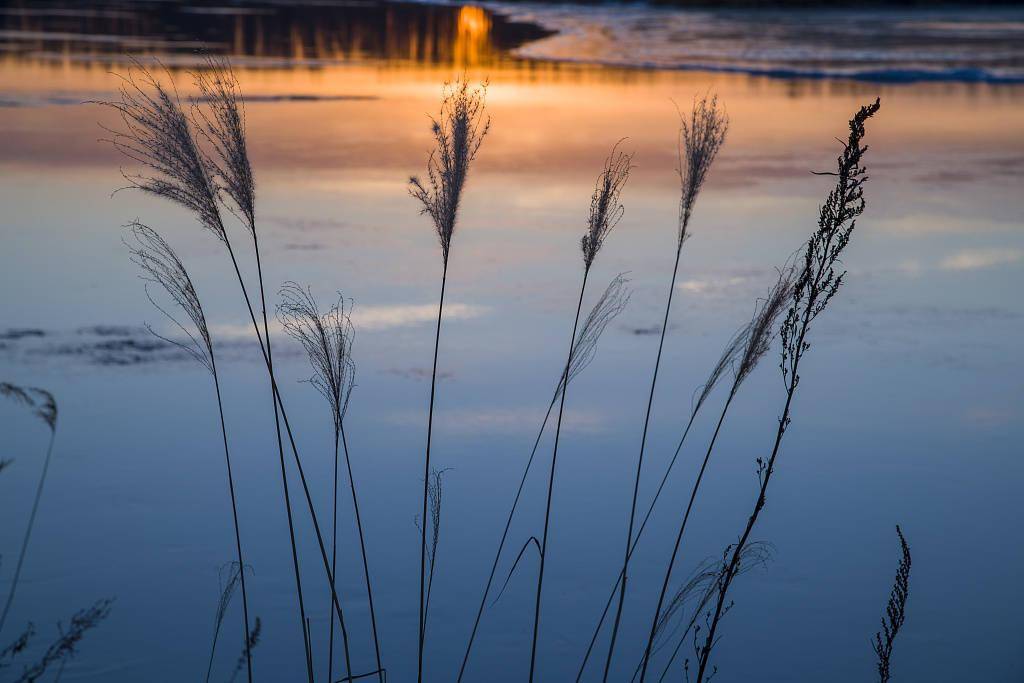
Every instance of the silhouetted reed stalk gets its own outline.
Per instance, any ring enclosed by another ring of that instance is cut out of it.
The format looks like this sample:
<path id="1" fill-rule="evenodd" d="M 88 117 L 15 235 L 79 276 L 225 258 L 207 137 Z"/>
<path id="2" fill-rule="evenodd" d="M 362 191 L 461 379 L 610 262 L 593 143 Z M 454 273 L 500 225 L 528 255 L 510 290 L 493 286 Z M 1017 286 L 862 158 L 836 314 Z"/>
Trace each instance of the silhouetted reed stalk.
<path id="1" fill-rule="evenodd" d="M 744 380 L 751 374 L 760 360 L 767 353 L 774 335 L 774 326 L 790 299 L 793 287 L 791 269 L 785 269 L 780 274 L 778 280 L 766 298 L 760 302 L 751 321 L 736 336 L 742 349 L 733 368 L 734 379 L 691 491 L 668 564 L 644 652 L 640 674 L 640 683 L 644 683 L 658 628 L 659 622 L 663 617 L 662 610 L 687 523 L 722 426 L 731 404 Z"/>
<path id="2" fill-rule="evenodd" d="M 421 213 L 429 216 L 438 236 L 442 251 L 442 271 L 431 379 L 427 440 L 425 452 L 421 519 L 426 521 L 428 510 L 433 416 L 436 388 L 438 353 L 450 248 L 457 220 L 460 202 L 470 166 L 489 128 L 490 120 L 485 114 L 486 82 L 478 89 L 470 90 L 467 80 L 445 83 L 439 117 L 432 120 L 432 133 L 436 146 L 428 158 L 426 181 L 414 176 L 410 178 L 410 194 L 422 204 Z M 426 599 L 427 526 L 424 522 L 421 526 L 418 644 L 417 653 L 417 681 L 422 683 L 426 622 Z"/>
<path id="3" fill-rule="evenodd" d="M 0 395 L 22 404 L 31 409 L 34 415 L 45 423 L 50 430 L 50 434 L 42 471 L 36 490 L 25 533 L 22 540 L 14 573 L 2 613 L 0 613 L 0 632 L 1 634 L 11 608 L 26 556 L 52 457 L 55 440 L 58 412 L 54 397 L 49 391 L 35 387 L 26 388 L 3 382 L 0 385 Z"/>
<path id="4" fill-rule="evenodd" d="M 873 648 L 878 659 L 877 666 L 880 683 L 887 683 L 890 679 L 890 667 L 894 641 L 905 620 L 907 599 L 909 592 L 909 578 L 912 560 L 909 547 L 900 528 L 897 524 L 896 529 L 901 548 L 901 557 L 886 609 L 886 617 L 881 620 L 882 631 L 876 633 Z"/>
<path id="5" fill-rule="evenodd" d="M 729 122 L 715 97 L 705 97 L 696 102 L 688 120 L 681 116 L 678 145 L 678 172 L 681 184 L 676 253 L 651 382 L 634 481 L 629 522 L 624 552 L 622 576 L 602 681 L 607 681 L 612 661 L 623 609 L 628 581 L 628 568 L 631 552 L 638 494 L 648 431 L 665 336 L 667 329 L 682 247 L 688 236 L 689 223 L 697 197 L 715 158 L 724 141 Z"/>
<path id="6" fill-rule="evenodd" d="M 261 332 L 246 285 L 220 212 L 221 207 L 241 218 L 252 236 L 258 254 L 258 242 L 254 219 L 254 188 L 244 140 L 244 123 L 236 81 L 227 62 L 211 60 L 208 65 L 213 76 L 196 75 L 197 83 L 213 113 L 205 114 L 197 107 L 192 119 L 185 114 L 176 95 L 171 95 L 149 71 L 136 62 L 135 66 L 141 75 L 141 87 L 131 74 L 122 78 L 119 102 L 99 102 L 118 111 L 126 129 L 122 132 L 113 131 L 113 145 L 127 156 L 149 169 L 153 175 L 124 175 L 132 187 L 179 204 L 195 213 L 201 225 L 215 235 L 227 248 L 269 375 L 274 402 L 282 480 L 300 613 L 300 626 L 304 642 L 308 639 L 292 512 L 279 421 L 283 421 L 303 489 L 336 612 L 345 632 L 343 611 L 334 587 L 333 575 L 306 478 L 273 368 L 265 306 L 263 310 L 264 325 Z M 215 149 L 214 156 L 204 154 L 197 141 L 197 133 Z M 307 645 L 307 676 L 312 681 L 312 666 Z"/>
<path id="7" fill-rule="evenodd" d="M 466 670 L 469 657 L 506 540 L 540 442 L 554 408 L 564 387 L 590 364 L 596 352 L 598 340 L 607 326 L 627 305 L 630 295 L 625 286 L 628 280 L 620 273 L 612 280 L 587 317 L 573 347 L 568 373 L 561 376 L 552 397 L 533 445 L 507 518 L 481 599 L 460 669 L 457 681 L 461 682 Z"/>
<path id="8" fill-rule="evenodd" d="M 709 619 L 704 644 L 698 649 L 696 683 L 704 683 L 707 672 L 713 648 L 717 641 L 717 631 L 726 607 L 728 592 L 741 564 L 744 550 L 764 504 L 783 437 L 791 420 L 791 405 L 800 379 L 799 366 L 804 354 L 810 347 L 807 336 L 813 321 L 826 307 L 840 289 L 845 273 L 836 270 L 856 223 L 856 218 L 864 212 L 863 185 L 867 178 L 866 169 L 860 164 L 867 147 L 862 145 L 865 132 L 865 122 L 878 111 L 881 103 L 877 100 L 872 104 L 862 107 L 849 122 L 849 136 L 837 161 L 837 172 L 827 174 L 836 177 L 837 182 L 819 211 L 818 228 L 807 241 L 793 288 L 788 312 L 781 326 L 782 353 L 780 365 L 786 386 L 786 400 L 772 449 L 767 459 L 757 458 L 757 470 L 760 486 L 753 509 L 725 568 L 716 583 L 717 598 Z"/>
<path id="9" fill-rule="evenodd" d="M 699 412 L 726 371 L 731 367 L 743 349 L 744 336 L 738 332 L 729 341 L 705 382 L 694 393 L 696 397 L 692 404 L 688 420 L 673 455 L 668 464 L 634 538 L 630 550 L 630 558 L 636 549 L 656 505 L 665 487 Z M 579 668 L 576 679 L 577 683 L 581 680 L 590 656 L 619 587 L 623 575 L 621 568 L 617 578 L 611 589 L 602 613 L 595 628 Z"/>
<path id="10" fill-rule="evenodd" d="M 570 371 L 584 295 L 591 267 L 607 236 L 619 222 L 624 213 L 624 208 L 620 201 L 621 193 L 631 169 L 632 155 L 620 152 L 617 143 L 607 158 L 603 169 L 598 178 L 591 200 L 587 229 L 580 242 L 584 268 L 565 367 L 563 374 L 563 385 L 560 397 L 551 463 L 549 471 L 543 532 L 540 545 L 540 559 L 536 592 L 529 676 L 530 683 L 534 680 L 541 610 L 543 582 L 547 556 L 547 545 L 560 435 L 568 386 L 567 380 Z"/>
<path id="11" fill-rule="evenodd" d="M 213 380 L 218 409 L 230 495 L 235 536 L 238 572 L 237 580 L 241 586 L 243 601 L 243 643 L 247 640 L 249 631 L 248 597 L 245 582 L 243 554 L 240 539 L 240 528 L 230 453 L 215 354 L 204 311 L 193 283 L 180 259 L 167 242 L 154 230 L 136 221 L 128 226 L 133 238 L 132 242 L 125 241 L 131 253 L 132 261 L 142 269 L 144 281 L 160 285 L 167 295 L 186 315 L 193 329 L 189 329 L 153 299 L 147 284 L 146 294 L 151 303 L 187 338 L 186 343 L 172 340 L 149 329 L 153 334 L 184 350 L 210 373 Z M 250 682 L 252 677 L 251 657 L 246 658 L 247 671 Z M 219 634 L 220 620 L 216 627 Z"/>
<path id="12" fill-rule="evenodd" d="M 308 380 L 327 400 L 331 409 L 334 432 L 334 469 L 333 480 L 331 570 L 336 577 L 337 545 L 337 510 L 339 441 L 343 448 L 360 544 L 376 657 L 378 675 L 383 681 L 383 676 L 372 589 L 361 516 L 344 426 L 344 421 L 355 377 L 355 366 L 351 356 L 354 339 L 354 330 L 343 297 L 322 315 L 309 289 L 304 289 L 290 281 L 279 291 L 282 301 L 278 307 L 278 317 L 286 332 L 301 343 L 309 358 L 315 374 Z M 328 680 L 333 681 L 334 618 L 332 613 L 329 633 Z M 351 676 L 347 637 L 344 643 L 347 674 Z"/>

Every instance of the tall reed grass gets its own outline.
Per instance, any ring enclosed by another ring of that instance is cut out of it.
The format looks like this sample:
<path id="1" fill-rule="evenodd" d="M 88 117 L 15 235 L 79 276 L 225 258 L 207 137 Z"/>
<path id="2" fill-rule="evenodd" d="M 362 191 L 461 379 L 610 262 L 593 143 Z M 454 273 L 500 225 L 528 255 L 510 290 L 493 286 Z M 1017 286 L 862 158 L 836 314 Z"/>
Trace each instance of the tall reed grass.
<path id="1" fill-rule="evenodd" d="M 531 683 L 535 675 L 542 600 L 543 585 L 548 549 L 548 539 L 558 451 L 566 397 L 568 390 L 568 379 L 577 342 L 577 333 L 584 296 L 591 268 L 605 240 L 621 219 L 625 211 L 620 197 L 632 167 L 632 155 L 622 152 L 617 143 L 607 158 L 603 169 L 599 175 L 592 195 L 586 231 L 580 241 L 583 264 L 583 269 L 578 300 L 563 377 L 555 430 L 553 451 L 549 470 L 543 530 L 540 543 L 540 563 L 536 588 L 529 676 Z"/>
<path id="2" fill-rule="evenodd" d="M 720 106 L 716 96 L 705 97 L 695 102 L 688 118 L 680 113 L 680 124 L 677 148 L 678 158 L 677 172 L 680 180 L 680 199 L 675 257 L 646 408 L 632 494 L 619 591 L 602 680 L 607 681 L 612 663 L 628 585 L 628 568 L 631 552 L 638 496 L 648 432 L 662 354 L 672 303 L 683 245 L 689 236 L 689 226 L 696 200 L 714 161 L 725 140 L 729 120 Z"/>
<path id="3" fill-rule="evenodd" d="M 421 213 L 429 217 L 438 237 L 442 252 L 442 271 L 431 378 L 426 447 L 424 460 L 420 559 L 417 682 L 422 683 L 427 616 L 426 602 L 427 528 L 428 501 L 431 475 L 431 447 L 440 336 L 451 244 L 458 218 L 458 212 L 470 167 L 489 129 L 490 119 L 485 110 L 486 84 L 472 90 L 467 80 L 461 80 L 444 85 L 440 114 L 432 122 L 431 131 L 436 145 L 428 157 L 426 178 L 410 177 L 409 192 L 421 205 Z"/>
<path id="4" fill-rule="evenodd" d="M 631 295 L 626 288 L 627 279 L 620 273 L 611 281 L 586 318 L 572 349 L 568 369 L 559 379 L 535 439 L 506 520 L 483 592 L 457 679 L 460 683 L 465 673 L 470 655 L 504 547 L 532 465 L 552 412 L 564 388 L 589 365 L 596 352 L 598 341 L 607 327 L 625 308 Z M 530 537 L 535 541 L 539 552 L 540 546 L 535 537 Z"/>
<path id="5" fill-rule="evenodd" d="M 132 260 L 143 272 L 143 279 L 147 281 L 146 294 L 152 303 L 185 337 L 187 341 L 181 342 L 161 335 L 151 328 L 153 334 L 181 348 L 209 372 L 213 381 L 220 423 L 234 528 L 237 562 L 237 571 L 228 584 L 236 582 L 241 586 L 243 609 L 243 644 L 247 642 L 250 629 L 248 592 L 245 581 L 245 564 L 242 549 L 239 517 L 220 381 L 213 344 L 200 298 L 184 265 L 172 248 L 155 230 L 136 221 L 129 226 L 132 239 L 128 244 Z M 157 284 L 185 315 L 191 327 L 187 327 L 153 299 L 148 283 Z M 248 679 L 252 680 L 252 659 L 246 648 L 246 663 Z M 213 650 L 207 674 L 208 682 L 213 660 Z M 217 634 L 223 617 L 222 612 L 217 622 Z"/>
<path id="6" fill-rule="evenodd" d="M 336 576 L 337 554 L 337 518 L 339 438 L 343 449 L 353 508 L 357 529 L 370 615 L 378 677 L 383 680 L 384 672 L 381 656 L 369 563 L 355 480 L 344 426 L 344 422 L 355 381 L 355 365 L 352 355 L 355 334 L 350 315 L 351 308 L 342 297 L 325 312 L 321 313 L 309 288 L 304 289 L 292 281 L 284 285 L 279 293 L 278 317 L 285 331 L 300 343 L 306 352 L 314 372 L 309 381 L 329 403 L 334 431 L 334 444 L 332 496 L 331 573 Z M 332 613 L 329 633 L 328 680 L 333 680 L 334 617 Z M 351 677 L 350 655 L 347 634 L 343 634 L 346 668 Z"/>
<path id="7" fill-rule="evenodd" d="M 849 135 L 838 158 L 836 171 L 822 174 L 836 178 L 836 184 L 820 208 L 817 228 L 808 240 L 798 263 L 788 309 L 780 329 L 782 348 L 780 366 L 786 385 L 786 399 L 772 448 L 767 458 L 757 457 L 757 472 L 760 485 L 751 514 L 738 540 L 732 547 L 731 557 L 716 581 L 716 596 L 702 645 L 697 652 L 696 683 L 702 683 L 715 672 L 708 669 L 722 617 L 727 610 L 729 592 L 741 566 L 744 550 L 765 504 L 767 491 L 774 472 L 783 437 L 790 424 L 792 404 L 800 378 L 799 372 L 800 362 L 811 345 L 808 336 L 814 321 L 825 309 L 839 291 L 845 276 L 840 259 L 856 226 L 856 219 L 865 211 L 864 184 L 867 180 L 866 169 L 862 164 L 867 147 L 862 143 L 866 133 L 865 124 L 880 108 L 880 100 L 860 108 L 849 123 Z"/>

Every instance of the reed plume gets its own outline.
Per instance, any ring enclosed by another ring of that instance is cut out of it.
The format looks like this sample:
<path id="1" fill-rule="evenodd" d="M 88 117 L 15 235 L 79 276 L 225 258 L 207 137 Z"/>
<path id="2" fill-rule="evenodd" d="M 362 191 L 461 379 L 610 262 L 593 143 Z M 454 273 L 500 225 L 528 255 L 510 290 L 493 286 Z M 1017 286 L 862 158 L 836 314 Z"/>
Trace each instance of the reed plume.
<path id="1" fill-rule="evenodd" d="M 717 637 L 717 631 L 740 559 L 765 502 L 767 490 L 772 477 L 783 437 L 791 421 L 791 405 L 800 380 L 799 364 L 810 345 L 807 336 L 813 322 L 838 292 L 844 278 L 840 258 L 865 207 L 863 187 L 867 179 L 866 170 L 862 163 L 867 148 L 863 143 L 866 121 L 879 110 L 880 100 L 862 107 L 849 122 L 849 135 L 837 160 L 837 171 L 825 174 L 836 178 L 836 184 L 819 210 L 818 226 L 806 243 L 802 257 L 798 262 L 797 272 L 786 314 L 780 329 L 782 348 L 780 366 L 786 386 L 786 398 L 773 446 L 768 458 L 757 458 L 757 472 L 760 486 L 752 511 L 718 585 L 716 604 L 708 623 L 704 644 L 698 649 L 696 683 L 703 683 Z"/>
<path id="2" fill-rule="evenodd" d="M 290 282 L 284 285 L 279 294 L 282 300 L 278 307 L 278 317 L 285 331 L 302 345 L 314 370 L 314 374 L 309 381 L 325 398 L 330 406 L 334 429 L 334 462 L 331 565 L 332 574 L 336 575 L 337 545 L 337 494 L 339 441 L 343 446 L 359 540 L 368 599 L 378 672 L 382 672 L 381 659 L 371 581 L 360 510 L 344 428 L 344 421 L 352 389 L 355 385 L 355 366 L 352 356 L 354 329 L 350 318 L 351 304 L 347 311 L 345 301 L 342 297 L 325 313 L 321 313 L 310 290 Z M 332 618 L 329 636 L 329 656 L 328 679 L 333 680 L 333 639 L 334 630 Z M 347 636 L 343 629 L 345 657 L 349 663 Z"/>
<path id="3" fill-rule="evenodd" d="M 692 487 L 689 499 L 683 515 L 667 567 L 644 653 L 639 680 L 644 683 L 657 632 L 657 626 L 689 518 L 727 412 L 740 387 L 766 353 L 775 335 L 775 325 L 790 299 L 793 290 L 792 269 L 786 268 L 779 272 L 778 280 L 765 298 L 759 302 L 751 320 L 733 339 L 743 340 L 732 367 L 733 381 L 699 471 Z"/>
<path id="4" fill-rule="evenodd" d="M 588 366 L 595 356 L 598 342 L 605 329 L 626 307 L 631 295 L 626 286 L 628 280 L 620 273 L 611 281 L 586 318 L 572 349 L 568 372 L 561 374 L 528 458 L 502 534 L 480 602 L 460 669 L 457 681 L 460 683 L 464 675 L 486 603 L 518 504 L 541 439 L 555 405 L 564 387 Z M 535 537 L 531 537 L 540 551 L 540 546 Z"/>
<path id="5" fill-rule="evenodd" d="M 115 109 L 120 116 L 123 127 L 120 131 L 106 129 L 112 136 L 108 141 L 125 156 L 141 165 L 145 171 L 136 174 L 122 173 L 130 187 L 170 201 L 194 213 L 202 226 L 224 244 L 228 244 L 228 236 L 218 208 L 218 188 L 213 179 L 214 169 L 201 151 L 190 120 L 174 88 L 169 89 L 140 62 L 131 60 L 136 70 L 120 77 L 119 100 L 96 103 Z"/>
<path id="6" fill-rule="evenodd" d="M 689 225 L 696 200 L 714 160 L 724 142 L 728 126 L 728 118 L 718 104 L 717 96 L 706 96 L 695 102 L 688 118 L 680 114 L 680 125 L 677 149 L 680 196 L 676 253 L 660 334 L 658 349 L 650 386 L 634 480 L 629 521 L 623 559 L 622 576 L 602 681 L 607 681 L 612 662 L 628 584 L 628 569 L 632 546 L 638 494 L 648 431 L 662 353 L 678 271 L 682 246 L 688 237 Z"/>
<path id="7" fill-rule="evenodd" d="M 422 204 L 421 213 L 429 216 L 438 236 L 442 251 L 443 262 L 447 263 L 462 195 L 469 169 L 490 127 L 490 117 L 485 113 L 487 83 L 476 89 L 470 89 L 467 79 L 444 84 L 439 117 L 432 119 L 431 130 L 436 146 L 428 158 L 426 180 L 414 175 L 410 179 L 410 194 Z"/>
<path id="8" fill-rule="evenodd" d="M 197 132 L 208 144 L 213 153 L 205 155 L 206 164 L 215 177 L 220 191 L 230 199 L 232 205 L 227 206 L 248 229 L 256 242 L 255 181 L 247 151 L 244 104 L 239 85 L 227 58 L 207 56 L 206 69 L 194 72 L 193 80 L 200 93 L 197 103 L 206 106 L 195 106 L 193 120 Z"/>
<path id="9" fill-rule="evenodd" d="M 487 83 L 476 89 L 471 89 L 466 79 L 444 85 L 439 117 L 432 120 L 431 130 L 436 146 L 428 158 L 426 181 L 414 176 L 409 181 L 409 194 L 421 204 L 421 214 L 428 215 L 438 236 L 442 251 L 442 273 L 433 359 L 423 480 L 422 519 L 427 518 L 431 461 L 432 429 L 441 323 L 451 242 L 457 222 L 459 205 L 470 167 L 490 126 L 490 119 L 485 112 Z M 422 683 L 427 612 L 426 597 L 427 533 L 424 523 L 421 529 L 417 671 L 417 683 Z"/>
<path id="10" fill-rule="evenodd" d="M 219 573 L 220 593 L 214 616 L 214 630 L 205 681 L 209 683 L 219 635 L 223 621 L 232 599 L 240 583 L 240 578 L 242 574 L 242 568 L 236 561 L 221 567 Z M 248 640 L 248 630 L 246 630 L 246 640 Z"/>
<path id="11" fill-rule="evenodd" d="M 36 387 L 23 387 L 5 382 L 0 382 L 0 395 L 24 406 L 30 409 L 35 417 L 39 419 L 48 427 L 50 433 L 42 471 L 36 490 L 25 533 L 23 537 L 10 588 L 0 616 L 0 634 L 2 632 L 12 605 L 25 560 L 52 457 L 57 427 L 58 409 L 53 395 L 47 390 Z"/>
<path id="12" fill-rule="evenodd" d="M 882 631 L 876 633 L 873 648 L 878 659 L 877 666 L 880 683 L 887 683 L 890 679 L 890 667 L 894 641 L 905 620 L 907 599 L 909 590 L 909 578 L 912 560 L 909 547 L 900 528 L 897 524 L 896 531 L 901 547 L 901 556 L 894 582 L 886 608 L 886 616 L 881 620 Z"/>
<path id="13" fill-rule="evenodd" d="M 179 330 L 184 334 L 187 341 L 181 342 L 161 335 L 147 325 L 154 335 L 177 346 L 187 352 L 209 372 L 213 380 L 218 409 L 233 518 L 238 572 L 234 578 L 241 586 L 243 607 L 243 642 L 248 638 L 249 628 L 248 597 L 245 581 L 244 561 L 240 537 L 240 527 L 231 459 L 223 407 L 223 402 L 212 340 L 201 301 L 186 268 L 172 247 L 153 229 L 136 221 L 127 226 L 133 238 L 131 242 L 126 241 L 132 260 L 143 272 L 142 278 L 147 282 L 146 295 L 152 304 Z M 190 327 L 182 323 L 155 300 L 149 290 L 148 284 L 159 285 L 175 305 L 186 314 Z M 252 680 L 251 658 L 246 659 L 248 679 Z M 207 681 L 212 667 L 213 650 L 211 650 L 210 667 L 207 673 Z M 218 621 L 214 639 L 214 649 L 220 625 Z"/>
<path id="14" fill-rule="evenodd" d="M 443 476 L 450 468 L 432 471 L 428 490 L 429 512 L 429 529 L 430 541 L 428 547 L 428 575 L 426 595 L 426 608 L 429 608 L 430 599 L 437 558 L 437 553 L 439 544 L 442 514 L 443 492 Z"/>
<path id="15" fill-rule="evenodd" d="M 621 193 L 632 167 L 632 155 L 621 151 L 617 142 L 605 161 L 602 171 L 598 176 L 591 199 L 587 228 L 580 242 L 583 262 L 583 272 L 579 295 L 563 377 L 563 385 L 560 396 L 552 458 L 549 470 L 545 509 L 545 518 L 540 547 L 540 561 L 536 592 L 530 663 L 529 682 L 534 680 L 541 610 L 543 582 L 547 556 L 547 544 L 560 434 L 570 372 L 572 365 L 583 300 L 591 267 L 607 236 L 624 214 L 624 207 L 621 202 Z"/>

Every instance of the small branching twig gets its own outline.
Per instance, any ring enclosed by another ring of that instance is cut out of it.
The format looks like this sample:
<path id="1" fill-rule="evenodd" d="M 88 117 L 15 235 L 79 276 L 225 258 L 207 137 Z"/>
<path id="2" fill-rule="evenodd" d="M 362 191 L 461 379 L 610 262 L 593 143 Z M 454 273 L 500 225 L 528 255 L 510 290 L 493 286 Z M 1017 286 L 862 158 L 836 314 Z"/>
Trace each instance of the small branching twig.
<path id="1" fill-rule="evenodd" d="M 46 650 L 34 664 L 25 667 L 20 677 L 15 679 L 14 683 L 33 683 L 42 677 L 50 667 L 58 662 L 62 663 L 76 654 L 78 645 L 87 632 L 101 623 L 110 613 L 113 599 L 101 599 L 88 608 L 81 610 L 73 615 L 66 629 L 58 623 L 59 636 Z"/>
<path id="2" fill-rule="evenodd" d="M 911 566 L 911 556 L 909 547 L 903 535 L 901 528 L 897 524 L 896 531 L 901 547 L 901 556 L 897 571 L 886 609 L 886 615 L 882 620 L 882 631 L 876 633 L 873 648 L 878 658 L 877 667 L 880 683 L 887 683 L 890 679 L 890 667 L 894 641 L 904 622 L 909 588 L 909 578 Z"/>

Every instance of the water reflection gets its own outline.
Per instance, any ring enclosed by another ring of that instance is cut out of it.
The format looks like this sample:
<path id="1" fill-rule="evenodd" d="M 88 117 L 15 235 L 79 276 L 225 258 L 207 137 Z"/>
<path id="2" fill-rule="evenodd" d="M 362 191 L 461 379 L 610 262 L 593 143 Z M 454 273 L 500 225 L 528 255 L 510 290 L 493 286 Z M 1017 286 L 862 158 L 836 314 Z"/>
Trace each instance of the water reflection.
<path id="1" fill-rule="evenodd" d="M 216 244 L 178 210 L 131 193 L 118 193 L 120 159 L 96 139 L 109 113 L 79 103 L 112 94 L 123 50 L 191 66 L 196 42 L 235 54 L 244 93 L 269 282 L 298 279 L 324 295 L 339 289 L 356 300 L 358 384 L 350 419 L 353 451 L 368 492 L 366 518 L 379 542 L 371 549 L 388 602 L 384 636 L 397 680 L 407 680 L 415 646 L 416 515 L 437 278 L 437 242 L 405 193 L 408 174 L 422 171 L 440 83 L 465 69 L 474 80 L 489 77 L 493 125 L 467 189 L 444 340 L 437 458 L 453 470 L 431 662 L 438 679 L 456 669 L 471 619 L 461 595 L 480 586 L 512 489 L 561 363 L 570 292 L 578 276 L 578 240 L 595 174 L 610 145 L 623 136 L 638 165 L 623 198 L 628 211 L 602 254 L 602 278 L 630 270 L 636 294 L 574 395 L 565 444 L 566 551 L 555 558 L 551 642 L 544 665 L 554 681 L 569 677 L 611 576 L 606 539 L 624 537 L 631 461 L 657 336 L 677 207 L 674 106 L 712 88 L 719 93 L 732 118 L 731 132 L 706 188 L 683 263 L 652 442 L 652 462 L 672 452 L 680 415 L 728 337 L 812 226 L 827 181 L 808 172 L 829 169 L 851 110 L 880 92 L 884 106 L 870 134 L 868 208 L 851 245 L 847 291 L 815 341 L 815 361 L 763 534 L 779 548 L 776 565 L 751 577 L 723 643 L 724 674 L 733 679 L 859 681 L 872 671 L 868 645 L 891 572 L 891 523 L 899 519 L 915 540 L 917 576 L 900 667 L 911 680 L 1019 680 L 1022 545 L 1002 542 L 1018 535 L 1021 409 L 1024 255 L 1018 196 L 1024 167 L 1023 87 L 935 83 L 904 86 L 560 64 L 508 55 L 537 30 L 477 7 L 366 4 L 310 8 L 263 5 L 229 11 L 166 3 L 145 6 L 23 3 L 2 10 L 4 53 L 0 66 L 0 292 L 0 378 L 47 386 L 61 398 L 68 437 L 57 454 L 33 563 L 27 566 L 20 619 L 50 620 L 84 599 L 117 593 L 118 609 L 66 671 L 78 680 L 192 680 L 209 645 L 207 625 L 229 529 L 205 379 L 138 329 L 155 317 L 124 251 L 119 226 L 138 216 L 165 232 L 196 277 L 224 360 L 231 424 L 237 425 L 241 506 L 253 548 L 254 588 L 268 636 L 258 656 L 261 680 L 295 680 L 296 645 L 283 521 L 268 408 L 257 350 Z M 695 537 L 693 560 L 720 552 L 742 522 L 759 438 L 776 427 L 779 377 L 766 361 L 740 406 Z M 530 581 L 517 576 L 489 619 L 478 656 L 493 664 L 488 681 L 521 681 Z M 281 338 L 282 387 L 303 417 L 302 443 L 317 481 L 330 480 L 319 397 L 300 383 L 309 368 Z M 31 503 L 33 435 L 4 413 L 18 467 L 5 470 L 1 496 L 19 512 Z M 638 561 L 638 586 L 663 567 L 659 546 Z M 357 572 L 341 584 L 361 623 Z M 995 626 L 964 633 L 964 613 Z M 326 624 L 326 603 L 313 616 L 314 630 Z M 10 547 L 9 530 L 0 524 L 0 548 Z M 187 74 L 171 68 L 187 96 Z M 161 643 L 153 628 L 177 634 Z M 517 537 L 536 532 L 526 519 Z"/>
<path id="2" fill-rule="evenodd" d="M 367 2 L 338 5 L 272 5 L 247 8 L 211 8 L 198 5 L 170 3 L 126 9 L 120 2 L 85 10 L 63 3 L 21 3 L 0 11 L 0 30 L 6 60 L 54 62 L 89 61 L 109 63 L 124 54 L 157 54 L 174 63 L 193 61 L 195 51 L 202 49 L 231 54 L 241 64 L 256 67 L 286 66 L 314 68 L 328 63 L 372 59 L 414 64 L 442 64 L 462 68 L 509 62 L 508 50 L 551 33 L 529 23 L 511 22 L 474 5 L 453 6 L 405 3 Z"/>

